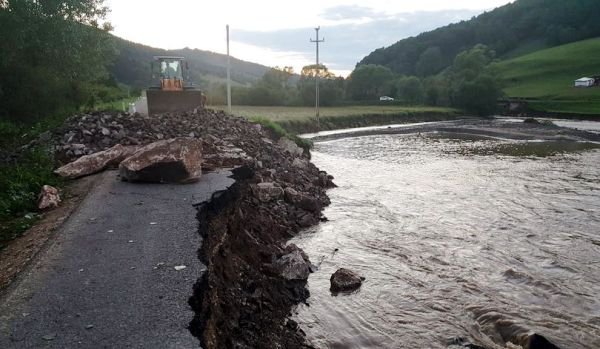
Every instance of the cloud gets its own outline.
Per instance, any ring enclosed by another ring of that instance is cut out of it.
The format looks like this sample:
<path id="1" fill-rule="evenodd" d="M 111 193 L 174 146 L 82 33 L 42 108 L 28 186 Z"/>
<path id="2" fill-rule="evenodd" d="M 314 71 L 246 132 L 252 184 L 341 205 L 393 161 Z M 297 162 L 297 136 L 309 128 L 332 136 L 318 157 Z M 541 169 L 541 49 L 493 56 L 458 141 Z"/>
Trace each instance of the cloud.
<path id="1" fill-rule="evenodd" d="M 343 5 L 329 8 L 322 12 L 320 17 L 326 20 L 339 21 L 344 20 L 363 19 L 367 18 L 371 19 L 383 16 L 383 13 L 367 7 L 355 5 Z"/>
<path id="2" fill-rule="evenodd" d="M 353 18 L 357 20 L 359 15 L 380 16 L 377 11 L 357 6 L 341 6 L 327 10 L 327 15 L 330 19 L 337 18 L 342 24 L 323 26 L 320 33 L 325 38 L 325 42 L 321 45 L 321 61 L 333 70 L 342 71 L 352 70 L 357 62 L 375 49 L 391 45 L 401 39 L 412 36 L 458 21 L 468 19 L 480 12 L 473 10 L 419 11 L 421 12 L 381 15 L 380 19 L 347 24 L 345 20 Z M 304 28 L 262 32 L 258 31 L 235 31 L 232 35 L 232 40 L 253 46 L 267 48 L 272 51 L 281 52 L 292 52 L 297 56 L 303 56 L 308 63 L 314 61 L 315 51 L 315 45 L 309 42 L 310 38 L 314 38 L 314 28 Z"/>

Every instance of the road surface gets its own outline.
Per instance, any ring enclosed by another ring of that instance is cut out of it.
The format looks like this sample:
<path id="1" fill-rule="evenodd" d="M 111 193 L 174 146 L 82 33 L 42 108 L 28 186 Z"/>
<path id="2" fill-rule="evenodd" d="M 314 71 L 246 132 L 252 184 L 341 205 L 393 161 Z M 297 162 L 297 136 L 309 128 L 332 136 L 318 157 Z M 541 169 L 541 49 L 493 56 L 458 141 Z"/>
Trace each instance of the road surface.
<path id="1" fill-rule="evenodd" d="M 118 180 L 116 171 L 102 173 L 98 184 L 58 232 L 55 239 L 24 274 L 0 297 L 0 349 L 21 348 L 199 348 L 198 340 L 190 335 L 186 327 L 194 314 L 186 302 L 192 293 L 192 286 L 204 268 L 195 255 L 202 240 L 197 232 L 196 211 L 191 204 L 208 199 L 213 192 L 224 189 L 233 183 L 226 172 L 205 175 L 199 183 L 188 185 L 156 185 L 124 183 Z M 176 266 L 186 266 L 181 270 L 175 270 Z"/>

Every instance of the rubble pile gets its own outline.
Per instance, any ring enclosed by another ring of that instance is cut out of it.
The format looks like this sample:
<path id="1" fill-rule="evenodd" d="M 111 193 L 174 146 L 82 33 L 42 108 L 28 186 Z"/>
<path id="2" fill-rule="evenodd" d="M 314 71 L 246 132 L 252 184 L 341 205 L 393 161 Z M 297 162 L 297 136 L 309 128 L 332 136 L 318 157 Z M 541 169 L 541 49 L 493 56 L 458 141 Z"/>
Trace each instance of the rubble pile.
<path id="1" fill-rule="evenodd" d="M 330 203 L 325 190 L 333 185 L 332 178 L 319 170 L 295 149 L 291 151 L 265 138 L 263 134 L 248 128 L 246 134 L 237 145 L 256 160 L 234 171 L 235 185 L 198 208 L 200 231 L 204 239 L 199 255 L 208 270 L 196 284 L 194 296 L 189 301 L 197 316 L 190 325 L 191 332 L 201 339 L 202 348 L 307 348 L 304 333 L 293 320 L 288 318 L 294 306 L 307 300 L 309 293 L 306 286 L 308 275 L 314 268 L 303 251 L 293 245 L 286 246 L 286 242 L 305 228 L 320 223 L 322 208 Z"/>
<path id="2" fill-rule="evenodd" d="M 222 148 L 236 156 L 240 157 L 239 150 L 232 147 L 230 141 L 238 139 L 242 130 L 239 125 L 245 120 L 229 116 L 227 118 L 224 112 L 207 109 L 202 109 L 180 113 L 171 113 L 149 116 L 119 112 L 97 112 L 75 115 L 66 120 L 63 126 L 51 132 L 45 133 L 24 147 L 29 148 L 38 145 L 47 145 L 52 148 L 60 164 L 69 163 L 78 158 L 111 148 L 118 144 L 124 146 L 143 146 L 162 140 L 183 137 L 202 139 L 205 150 Z"/>

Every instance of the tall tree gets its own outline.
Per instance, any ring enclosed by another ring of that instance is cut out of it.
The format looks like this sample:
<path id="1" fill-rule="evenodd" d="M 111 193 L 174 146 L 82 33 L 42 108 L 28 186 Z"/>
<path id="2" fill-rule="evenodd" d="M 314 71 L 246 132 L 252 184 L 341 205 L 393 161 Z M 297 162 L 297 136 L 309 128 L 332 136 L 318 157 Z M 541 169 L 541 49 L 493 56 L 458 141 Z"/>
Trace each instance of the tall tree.
<path id="1" fill-rule="evenodd" d="M 321 64 L 322 65 L 310 65 L 303 67 L 298 85 L 298 91 L 300 102 L 304 105 L 309 106 L 315 104 L 315 99 L 316 91 L 315 87 L 316 83 L 316 76 L 318 75 L 320 80 L 319 82 L 320 90 L 319 88 L 320 104 L 323 106 L 330 106 L 334 105 L 343 99 L 344 91 L 344 79 L 340 77 L 336 77 L 334 73 L 330 72 L 326 66 Z"/>
<path id="2" fill-rule="evenodd" d="M 74 108 L 86 102 L 93 84 L 107 78 L 107 65 L 115 53 L 110 37 L 105 32 L 111 29 L 109 24 L 99 25 L 108 12 L 102 0 L 47 0 L 43 1 L 23 0 L 4 0 L 0 5 L 0 64 L 0 114 L 16 119 L 37 119 L 46 115 Z"/>
<path id="3" fill-rule="evenodd" d="M 378 65 L 369 64 L 367 65 L 361 65 L 354 70 L 349 78 L 349 83 L 348 88 L 352 98 L 356 100 L 375 100 L 383 95 L 390 94 L 392 80 L 394 79 L 394 75 L 391 70 L 386 67 Z"/>
<path id="4" fill-rule="evenodd" d="M 484 45 L 477 45 L 473 49 L 462 52 L 456 57 L 449 76 L 451 83 L 451 99 L 453 105 L 462 108 L 468 112 L 480 115 L 490 115 L 496 110 L 498 97 L 501 97 L 502 92 L 495 73 L 493 69 L 490 65 L 494 58 L 495 53 Z"/>
<path id="5" fill-rule="evenodd" d="M 425 94 L 422 83 L 419 78 L 413 76 L 411 77 L 403 77 L 397 80 L 395 84 L 396 92 L 396 96 L 398 100 L 411 104 L 422 104 L 425 98 Z"/>

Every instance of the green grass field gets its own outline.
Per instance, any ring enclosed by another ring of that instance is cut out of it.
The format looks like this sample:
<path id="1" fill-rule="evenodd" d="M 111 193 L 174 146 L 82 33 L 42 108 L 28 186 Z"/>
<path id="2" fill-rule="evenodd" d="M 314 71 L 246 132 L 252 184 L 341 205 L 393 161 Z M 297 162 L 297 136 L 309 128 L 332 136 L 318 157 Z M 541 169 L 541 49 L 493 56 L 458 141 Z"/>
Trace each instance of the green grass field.
<path id="1" fill-rule="evenodd" d="M 334 118 L 344 118 L 360 116 L 385 115 L 405 115 L 442 113 L 453 114 L 457 110 L 450 108 L 419 106 L 414 107 L 402 106 L 350 106 L 348 107 L 324 107 L 320 109 L 320 116 L 325 119 Z M 265 118 L 274 121 L 296 121 L 311 120 L 315 118 L 315 109 L 312 107 L 283 107 L 241 106 L 233 106 L 232 109 L 234 115 L 242 116 L 250 119 Z M 224 110 L 227 108 L 223 106 L 217 106 L 213 108 Z"/>
<path id="2" fill-rule="evenodd" d="M 497 68 L 505 88 L 504 90 L 507 96 L 538 100 L 530 105 L 535 109 L 549 111 L 591 114 L 600 114 L 600 87 L 588 88 L 574 88 L 574 80 L 586 76 L 600 75 L 600 37 L 543 50 L 498 63 Z"/>
<path id="3" fill-rule="evenodd" d="M 460 115 L 458 110 L 450 108 L 419 106 L 375 106 L 323 107 L 320 111 L 320 122 L 316 123 L 315 109 L 311 107 L 281 107 L 233 106 L 232 113 L 264 124 L 273 122 L 290 134 L 297 134 L 327 130 L 405 123 L 456 119 Z M 225 110 L 224 106 L 218 106 L 213 108 Z"/>

